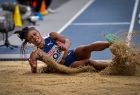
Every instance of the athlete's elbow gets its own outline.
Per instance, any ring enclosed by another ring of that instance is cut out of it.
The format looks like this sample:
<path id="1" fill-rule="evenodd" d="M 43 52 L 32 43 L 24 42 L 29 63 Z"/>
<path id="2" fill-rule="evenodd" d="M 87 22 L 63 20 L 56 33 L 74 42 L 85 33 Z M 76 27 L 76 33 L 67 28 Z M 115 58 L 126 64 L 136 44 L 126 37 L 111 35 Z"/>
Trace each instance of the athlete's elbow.
<path id="1" fill-rule="evenodd" d="M 69 39 L 68 38 L 64 41 L 70 46 L 71 44 L 71 43 Z"/>

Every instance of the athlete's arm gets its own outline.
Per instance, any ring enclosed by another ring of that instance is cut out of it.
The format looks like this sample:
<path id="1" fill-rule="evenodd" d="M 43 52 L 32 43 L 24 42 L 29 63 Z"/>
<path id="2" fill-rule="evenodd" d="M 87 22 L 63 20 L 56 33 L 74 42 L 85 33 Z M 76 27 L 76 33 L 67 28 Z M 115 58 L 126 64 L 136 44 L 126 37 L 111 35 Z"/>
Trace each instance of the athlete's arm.
<path id="1" fill-rule="evenodd" d="M 50 37 L 56 41 L 59 41 L 64 44 L 60 44 L 60 48 L 64 50 L 68 50 L 69 49 L 71 44 L 70 40 L 62 35 L 57 33 L 58 32 L 51 32 L 50 35 Z"/>
<path id="2" fill-rule="evenodd" d="M 33 51 L 30 56 L 29 60 L 28 60 L 31 67 L 31 72 L 33 73 L 37 73 L 37 60 L 39 57 L 38 52 L 37 51 Z"/>

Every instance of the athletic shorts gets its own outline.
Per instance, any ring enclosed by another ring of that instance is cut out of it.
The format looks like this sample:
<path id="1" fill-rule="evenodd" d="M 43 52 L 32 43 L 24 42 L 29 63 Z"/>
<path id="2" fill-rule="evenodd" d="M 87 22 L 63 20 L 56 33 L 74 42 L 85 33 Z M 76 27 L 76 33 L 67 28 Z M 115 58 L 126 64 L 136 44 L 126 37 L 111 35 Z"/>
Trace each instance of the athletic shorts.
<path id="1" fill-rule="evenodd" d="M 74 50 L 69 50 L 68 53 L 68 55 L 66 56 L 64 65 L 66 66 L 70 66 L 75 60 L 75 57 Z"/>

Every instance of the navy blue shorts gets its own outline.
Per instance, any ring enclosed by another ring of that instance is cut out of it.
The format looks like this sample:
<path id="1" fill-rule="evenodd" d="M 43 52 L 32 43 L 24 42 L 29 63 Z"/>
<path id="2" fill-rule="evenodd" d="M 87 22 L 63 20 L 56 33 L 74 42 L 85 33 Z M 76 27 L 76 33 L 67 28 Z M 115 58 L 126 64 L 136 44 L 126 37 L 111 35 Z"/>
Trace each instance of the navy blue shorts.
<path id="1" fill-rule="evenodd" d="M 75 57 L 74 50 L 69 50 L 68 53 L 67 57 L 65 59 L 65 63 L 64 64 L 65 66 L 69 66 L 75 61 Z"/>

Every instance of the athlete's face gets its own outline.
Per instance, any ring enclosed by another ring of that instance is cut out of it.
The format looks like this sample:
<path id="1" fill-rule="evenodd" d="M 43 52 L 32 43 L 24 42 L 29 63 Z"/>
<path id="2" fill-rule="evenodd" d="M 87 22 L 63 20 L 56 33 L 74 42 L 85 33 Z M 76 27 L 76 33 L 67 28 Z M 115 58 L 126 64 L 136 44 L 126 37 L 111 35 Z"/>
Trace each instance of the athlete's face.
<path id="1" fill-rule="evenodd" d="M 43 39 L 38 31 L 34 30 L 30 30 L 27 35 L 27 38 L 25 38 L 29 41 L 28 42 L 33 44 L 37 46 L 41 45 L 43 40 Z"/>

